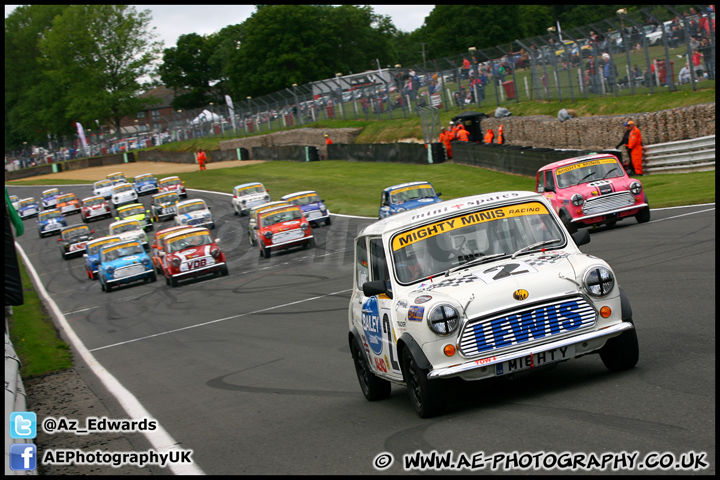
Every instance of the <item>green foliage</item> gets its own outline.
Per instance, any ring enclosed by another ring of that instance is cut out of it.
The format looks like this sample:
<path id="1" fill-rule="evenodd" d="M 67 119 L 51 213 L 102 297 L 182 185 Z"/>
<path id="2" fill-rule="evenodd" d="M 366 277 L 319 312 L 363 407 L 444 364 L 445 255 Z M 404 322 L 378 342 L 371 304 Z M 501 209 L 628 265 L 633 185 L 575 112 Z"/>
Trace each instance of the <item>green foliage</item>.
<path id="1" fill-rule="evenodd" d="M 388 64 L 392 59 L 389 39 L 395 29 L 388 20 L 374 14 L 371 8 L 346 5 L 337 7 L 324 5 L 264 5 L 243 23 L 244 33 L 239 49 L 229 55 L 226 70 L 234 97 L 257 96 L 281 90 L 294 83 L 301 84 L 335 76 L 335 73 L 350 73 L 376 68 L 375 59 L 379 59 L 382 64 Z"/>
<path id="2" fill-rule="evenodd" d="M 148 29 L 150 20 L 149 11 L 137 13 L 133 7 L 112 5 L 80 5 L 69 8 L 53 20 L 53 27 L 39 43 L 42 55 L 41 64 L 47 77 L 65 90 L 64 97 L 68 103 L 64 118 L 69 121 L 76 120 L 89 123 L 99 118 L 102 122 L 113 121 L 118 132 L 121 118 L 141 110 L 149 101 L 138 97 L 143 88 L 138 79 L 151 73 L 153 62 L 158 58 L 161 43 L 152 41 L 153 36 Z"/>
<path id="3" fill-rule="evenodd" d="M 179 36 L 176 46 L 163 50 L 163 63 L 159 69 L 160 79 L 166 86 L 175 90 L 176 94 L 172 106 L 176 109 L 189 109 L 202 108 L 222 97 L 211 85 L 220 79 L 223 64 L 211 61 L 221 40 L 218 35 L 205 37 L 192 33 Z"/>
<path id="4" fill-rule="evenodd" d="M 74 122 L 94 124 L 95 120 L 105 123 L 113 122 L 118 132 L 120 119 L 127 115 L 134 115 L 152 100 L 138 98 L 145 87 L 138 80 L 152 73 L 162 45 L 153 41 L 154 35 L 149 31 L 150 16 L 148 11 L 138 13 L 133 7 L 113 5 L 92 5 L 50 6 L 20 6 L 6 20 L 6 138 L 17 139 L 5 147 L 16 145 L 21 141 L 46 142 L 48 134 L 61 135 L 75 132 Z"/>
<path id="5" fill-rule="evenodd" d="M 37 58 L 41 55 L 37 40 L 51 28 L 53 19 L 69 7 L 64 5 L 24 5 L 18 7 L 6 18 L 5 25 L 5 140 L 6 146 L 22 144 L 23 140 L 33 143 L 47 140 L 48 131 L 55 133 L 57 127 L 65 127 L 65 131 L 72 131 L 65 121 L 63 126 L 56 124 L 54 115 L 41 110 L 49 108 L 55 112 L 63 107 L 54 105 L 59 99 L 53 84 L 43 84 L 43 73 Z"/>
<path id="6" fill-rule="evenodd" d="M 21 361 L 21 376 L 25 379 L 35 376 L 64 370 L 72 367 L 72 355 L 68 345 L 59 336 L 57 330 L 34 289 L 23 263 L 20 261 L 20 269 L 23 288 L 24 304 L 13 308 L 13 314 L 10 318 L 10 335 L 13 346 Z"/>

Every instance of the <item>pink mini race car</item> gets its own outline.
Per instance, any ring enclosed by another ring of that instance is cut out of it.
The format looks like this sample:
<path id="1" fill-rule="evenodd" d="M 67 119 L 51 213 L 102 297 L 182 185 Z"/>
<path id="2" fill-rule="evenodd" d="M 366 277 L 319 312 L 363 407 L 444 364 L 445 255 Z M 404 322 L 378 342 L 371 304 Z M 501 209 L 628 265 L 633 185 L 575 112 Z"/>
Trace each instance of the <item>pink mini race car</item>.
<path id="1" fill-rule="evenodd" d="M 562 160 L 542 167 L 536 174 L 536 191 L 548 199 L 568 230 L 573 233 L 581 226 L 613 225 L 623 218 L 634 216 L 639 224 L 650 221 L 650 211 L 646 194 L 640 181 L 629 177 L 616 157 L 608 154 L 596 154 Z"/>

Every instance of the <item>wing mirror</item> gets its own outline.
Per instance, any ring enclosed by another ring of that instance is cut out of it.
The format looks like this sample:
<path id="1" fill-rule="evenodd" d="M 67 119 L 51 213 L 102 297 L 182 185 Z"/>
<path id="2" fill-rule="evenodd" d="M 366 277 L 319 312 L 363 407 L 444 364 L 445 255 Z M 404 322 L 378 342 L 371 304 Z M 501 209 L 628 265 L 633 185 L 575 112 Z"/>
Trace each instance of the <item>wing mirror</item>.
<path id="1" fill-rule="evenodd" d="M 575 233 L 571 235 L 577 246 L 584 245 L 590 243 L 590 235 L 588 229 L 580 229 Z"/>
<path id="2" fill-rule="evenodd" d="M 366 297 L 377 296 L 375 295 L 385 294 L 391 299 L 393 298 L 391 284 L 389 280 L 385 281 L 380 280 L 378 281 L 373 281 L 364 283 L 362 287 L 363 293 Z"/>

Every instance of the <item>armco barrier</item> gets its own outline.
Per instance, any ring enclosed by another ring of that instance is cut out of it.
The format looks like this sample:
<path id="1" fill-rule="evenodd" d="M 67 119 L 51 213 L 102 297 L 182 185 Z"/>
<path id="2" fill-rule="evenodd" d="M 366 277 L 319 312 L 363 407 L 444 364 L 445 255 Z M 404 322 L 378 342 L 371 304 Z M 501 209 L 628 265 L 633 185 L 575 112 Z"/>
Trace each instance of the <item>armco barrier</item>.
<path id="1" fill-rule="evenodd" d="M 666 173 L 681 173 L 707 171 L 715 171 L 715 135 L 686 140 L 645 146 L 644 171 L 651 174 Z"/>
<path id="2" fill-rule="evenodd" d="M 592 152 L 585 150 L 556 150 L 548 148 L 537 148 L 506 145 L 471 143 L 465 142 L 453 142 L 454 163 L 469 165 L 510 173 L 534 177 L 540 168 L 556 161 L 596 153 L 609 153 L 617 156 L 620 152 L 616 150 L 607 150 Z"/>
<path id="3" fill-rule="evenodd" d="M 403 163 L 420 164 L 429 164 L 429 159 L 428 150 L 424 144 L 408 143 L 372 144 L 339 144 L 335 143 L 328 146 L 328 153 L 327 158 L 331 160 L 361 161 L 368 162 Z"/>
<path id="4" fill-rule="evenodd" d="M 252 158 L 255 160 L 279 160 L 304 162 L 309 161 L 316 161 L 320 159 L 318 148 L 313 146 L 295 145 L 286 145 L 284 146 L 264 146 L 252 147 Z"/>

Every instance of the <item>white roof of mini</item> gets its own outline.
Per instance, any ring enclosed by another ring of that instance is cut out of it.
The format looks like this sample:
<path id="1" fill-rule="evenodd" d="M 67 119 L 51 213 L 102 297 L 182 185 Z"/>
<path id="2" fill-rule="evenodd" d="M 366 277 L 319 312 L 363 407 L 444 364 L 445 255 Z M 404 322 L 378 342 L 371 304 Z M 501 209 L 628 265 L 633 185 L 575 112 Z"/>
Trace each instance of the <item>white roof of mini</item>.
<path id="1" fill-rule="evenodd" d="M 119 225 L 124 224 L 132 223 L 140 225 L 140 224 L 139 220 L 133 219 L 129 219 L 125 220 L 121 220 L 110 224 L 109 227 L 112 228 Z"/>
<path id="2" fill-rule="evenodd" d="M 190 199 L 179 202 L 177 205 L 178 208 L 182 208 L 181 207 L 189 204 L 198 203 L 200 202 L 206 205 L 204 200 L 199 198 L 194 198 L 196 199 Z"/>
<path id="3" fill-rule="evenodd" d="M 406 187 L 418 185 L 428 185 L 431 183 L 427 181 L 417 181 L 415 182 L 411 182 L 400 184 L 395 185 L 388 187 L 386 187 L 383 191 Z"/>
<path id="4" fill-rule="evenodd" d="M 120 240 L 121 242 L 121 237 L 112 235 L 113 236 L 106 236 L 98 238 L 92 240 L 87 242 L 86 246 L 91 246 L 99 242 L 104 242 L 108 240 L 115 239 L 119 242 Z"/>
<path id="5" fill-rule="evenodd" d="M 98 196 L 94 195 L 94 196 L 87 197 L 82 199 L 83 204 L 84 203 L 91 200 L 98 199 L 105 201 L 105 198 L 102 196 Z"/>
<path id="6" fill-rule="evenodd" d="M 317 192 L 316 191 L 308 190 L 310 191 L 305 191 L 297 192 L 285 195 L 280 198 L 285 199 L 298 196 L 312 194 L 317 194 Z"/>
<path id="7" fill-rule="evenodd" d="M 544 202 L 544 197 L 534 192 L 526 191 L 503 191 L 452 199 L 411 210 L 384 218 L 370 225 L 363 230 L 357 235 L 382 235 L 386 233 L 404 229 L 412 225 L 424 223 L 431 219 L 433 220 L 451 216 L 457 216 L 458 212 L 474 211 L 479 209 L 510 204 L 525 200 L 539 200 Z"/>
<path id="8" fill-rule="evenodd" d="M 255 186 L 262 186 L 264 187 L 262 183 L 258 182 L 251 182 L 249 183 L 248 183 L 237 185 L 233 188 L 235 189 L 244 188 Z"/>
<path id="9" fill-rule="evenodd" d="M 176 231 L 171 233 L 164 237 L 163 241 L 166 243 L 175 237 L 198 232 L 209 233 L 209 229 L 202 227 L 197 227 L 193 228 L 189 228 Z"/>

